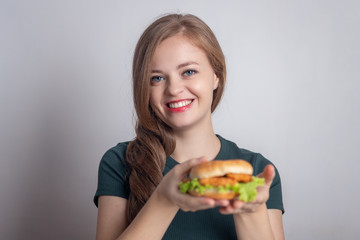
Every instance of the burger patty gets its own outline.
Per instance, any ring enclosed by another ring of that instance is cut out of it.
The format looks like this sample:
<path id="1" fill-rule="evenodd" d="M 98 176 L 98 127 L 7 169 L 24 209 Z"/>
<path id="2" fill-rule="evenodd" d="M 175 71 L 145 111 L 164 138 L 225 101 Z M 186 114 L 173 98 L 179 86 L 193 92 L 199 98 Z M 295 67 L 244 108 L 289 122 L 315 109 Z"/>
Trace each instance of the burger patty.
<path id="1" fill-rule="evenodd" d="M 230 173 L 226 175 L 227 177 L 232 178 L 238 181 L 239 182 L 250 182 L 252 181 L 252 177 L 251 175 L 243 174 L 236 174 Z"/>
<path id="2" fill-rule="evenodd" d="M 229 184 L 229 185 L 233 185 L 237 183 L 237 181 L 236 180 L 232 178 L 222 177 L 212 177 L 210 178 L 205 178 L 199 179 L 199 183 L 202 185 L 206 185 L 208 184 L 212 186 L 225 186 Z"/>
<path id="3" fill-rule="evenodd" d="M 252 180 L 252 176 L 251 175 L 241 174 L 234 174 L 230 173 L 225 176 L 221 177 L 217 177 L 205 178 L 199 179 L 199 183 L 202 185 L 206 185 L 208 184 L 214 186 L 219 186 L 234 185 L 239 182 L 249 182 Z"/>

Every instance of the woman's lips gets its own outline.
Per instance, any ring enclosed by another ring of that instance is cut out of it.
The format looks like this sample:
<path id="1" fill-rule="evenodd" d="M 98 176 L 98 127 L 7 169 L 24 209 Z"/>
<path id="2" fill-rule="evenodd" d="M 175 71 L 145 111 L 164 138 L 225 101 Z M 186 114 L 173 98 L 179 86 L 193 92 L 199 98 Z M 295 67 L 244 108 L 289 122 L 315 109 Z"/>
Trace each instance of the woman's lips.
<path id="1" fill-rule="evenodd" d="M 186 111 L 192 106 L 193 100 L 194 99 L 184 99 L 180 100 L 174 101 L 169 102 L 166 104 L 168 111 L 177 113 L 178 112 L 182 112 Z"/>

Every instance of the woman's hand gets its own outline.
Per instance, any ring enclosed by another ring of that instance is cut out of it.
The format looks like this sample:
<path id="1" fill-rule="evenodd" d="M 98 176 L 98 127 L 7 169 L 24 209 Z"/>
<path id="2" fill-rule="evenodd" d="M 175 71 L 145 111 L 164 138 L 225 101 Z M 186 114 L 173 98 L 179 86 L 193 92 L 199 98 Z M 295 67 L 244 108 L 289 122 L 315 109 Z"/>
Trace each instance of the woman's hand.
<path id="1" fill-rule="evenodd" d="M 192 159 L 177 165 L 170 171 L 165 175 L 161 182 L 156 189 L 154 193 L 158 195 L 158 199 L 166 200 L 166 203 L 171 204 L 178 206 L 181 210 L 186 211 L 195 211 L 207 209 L 212 208 L 218 206 L 227 206 L 231 203 L 227 200 L 216 200 L 211 198 L 203 197 L 195 197 L 188 194 L 184 194 L 179 191 L 178 185 L 180 181 L 184 180 L 192 168 L 201 163 L 208 161 L 203 156 L 202 158 Z"/>
<path id="2" fill-rule="evenodd" d="M 269 190 L 273 180 L 275 176 L 275 170 L 273 166 L 269 164 L 270 165 L 267 165 L 262 173 L 258 175 L 258 177 L 265 178 L 265 183 L 264 185 L 257 188 L 258 192 L 257 196 L 255 200 L 251 202 L 245 202 L 238 200 L 232 200 L 229 205 L 221 207 L 219 210 L 221 214 L 228 214 L 245 213 L 254 212 L 259 209 L 260 206 L 265 204 L 269 197 Z"/>

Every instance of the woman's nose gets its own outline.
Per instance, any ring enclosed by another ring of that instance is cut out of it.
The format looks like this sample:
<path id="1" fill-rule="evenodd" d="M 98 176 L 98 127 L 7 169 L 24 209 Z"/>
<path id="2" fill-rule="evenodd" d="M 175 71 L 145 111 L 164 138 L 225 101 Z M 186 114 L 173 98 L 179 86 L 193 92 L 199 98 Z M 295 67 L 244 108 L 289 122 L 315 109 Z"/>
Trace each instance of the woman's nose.
<path id="1" fill-rule="evenodd" d="M 183 91 L 184 90 L 184 86 L 183 81 L 178 77 L 174 76 L 169 78 L 167 82 L 167 92 L 168 94 L 173 96 L 177 95 Z"/>

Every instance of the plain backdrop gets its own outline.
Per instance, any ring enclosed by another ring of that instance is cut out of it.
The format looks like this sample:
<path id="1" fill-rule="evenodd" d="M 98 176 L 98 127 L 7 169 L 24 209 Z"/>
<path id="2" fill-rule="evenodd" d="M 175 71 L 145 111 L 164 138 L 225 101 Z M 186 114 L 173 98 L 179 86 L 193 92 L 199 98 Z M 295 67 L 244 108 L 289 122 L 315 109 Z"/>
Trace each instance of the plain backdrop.
<path id="1" fill-rule="evenodd" d="M 216 133 L 235 142 L 241 147 L 263 154 L 277 166 L 282 178 L 285 209 L 284 222 L 286 237 L 293 240 L 312 239 L 356 239 L 360 233 L 358 200 L 360 196 L 358 183 L 360 135 L 360 72 L 360 1 L 354 0 L 238 1 L 197 1 L 193 0 L 173 1 L 149 1 L 35 0 L 31 1 L 1 0 L 0 13 L 0 239 L 95 239 L 97 209 L 91 200 L 96 190 L 98 164 L 105 151 L 119 142 L 134 138 L 134 114 L 131 89 L 131 63 L 136 41 L 147 25 L 164 13 L 192 13 L 203 19 L 215 32 L 226 56 L 228 75 L 224 98 L 213 116 Z"/>

